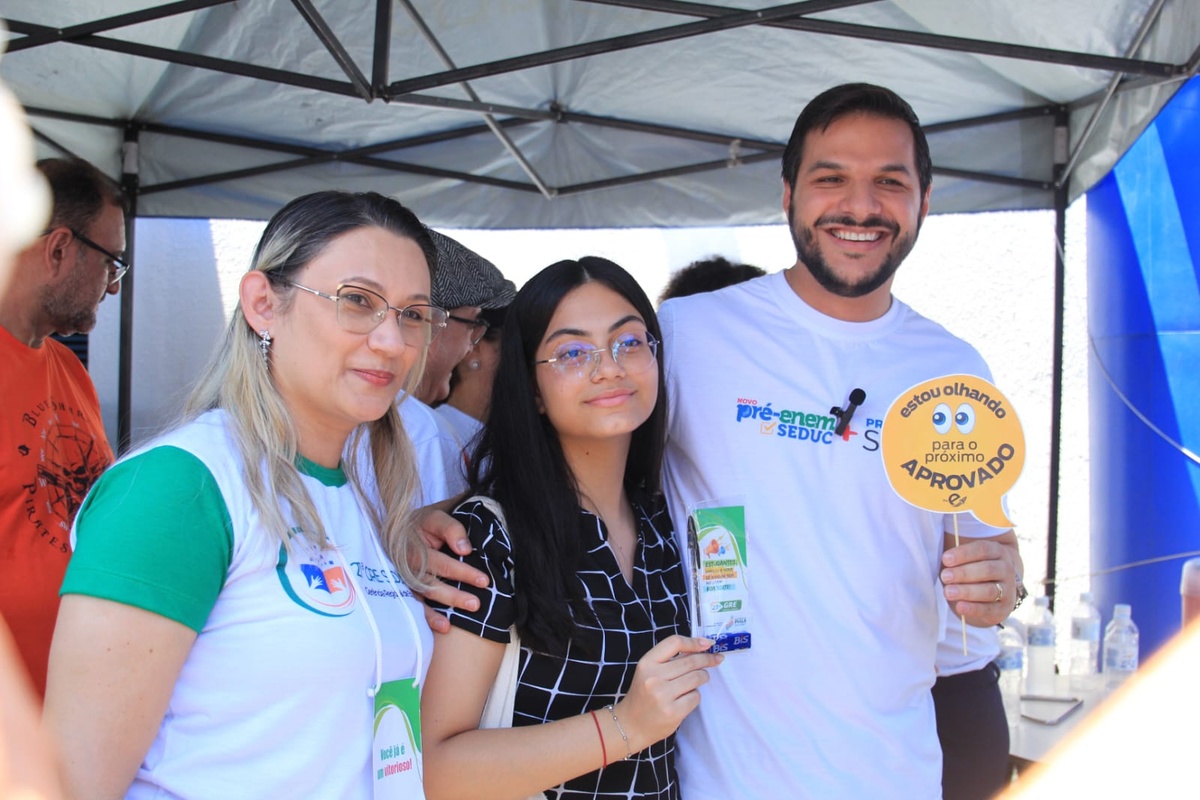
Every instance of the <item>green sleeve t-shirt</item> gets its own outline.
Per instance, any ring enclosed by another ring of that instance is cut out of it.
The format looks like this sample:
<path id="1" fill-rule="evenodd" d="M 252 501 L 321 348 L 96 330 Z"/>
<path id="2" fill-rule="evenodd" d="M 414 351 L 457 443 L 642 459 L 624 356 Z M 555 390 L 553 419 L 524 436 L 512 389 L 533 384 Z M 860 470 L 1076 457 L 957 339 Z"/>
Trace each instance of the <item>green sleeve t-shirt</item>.
<path id="1" fill-rule="evenodd" d="M 209 470 L 196 456 L 173 446 L 158 446 L 115 465 L 102 476 L 88 496 L 78 516 L 74 533 L 74 550 L 60 594 L 87 595 L 134 606 L 171 619 L 199 632 L 203 627 L 224 584 L 232 558 L 233 544 L 232 522 L 218 485 Z"/>

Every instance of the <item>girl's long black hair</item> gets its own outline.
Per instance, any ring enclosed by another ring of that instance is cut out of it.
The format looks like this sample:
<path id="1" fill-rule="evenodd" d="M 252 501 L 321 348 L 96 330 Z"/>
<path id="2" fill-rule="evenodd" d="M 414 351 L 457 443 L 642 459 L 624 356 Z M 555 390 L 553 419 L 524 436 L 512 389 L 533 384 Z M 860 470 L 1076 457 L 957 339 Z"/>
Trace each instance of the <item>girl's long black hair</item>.
<path id="1" fill-rule="evenodd" d="M 574 289 L 591 282 L 602 284 L 628 300 L 645 322 L 648 331 L 659 341 L 658 400 L 649 418 L 633 432 L 623 483 L 633 502 L 649 503 L 659 491 L 667 420 L 667 402 L 662 363 L 662 336 L 653 306 L 635 279 L 619 265 L 597 256 L 553 263 L 529 280 L 518 293 L 508 310 L 501 338 L 501 353 L 493 387 L 490 415 L 471 461 L 471 493 L 487 493 L 503 505 L 513 550 L 516 626 L 524 644 L 542 652 L 563 655 L 576 630 L 576 619 L 594 619 L 576 575 L 582 552 L 583 523 L 577 485 L 565 458 L 555 429 L 538 407 L 535 354 L 562 299 Z"/>

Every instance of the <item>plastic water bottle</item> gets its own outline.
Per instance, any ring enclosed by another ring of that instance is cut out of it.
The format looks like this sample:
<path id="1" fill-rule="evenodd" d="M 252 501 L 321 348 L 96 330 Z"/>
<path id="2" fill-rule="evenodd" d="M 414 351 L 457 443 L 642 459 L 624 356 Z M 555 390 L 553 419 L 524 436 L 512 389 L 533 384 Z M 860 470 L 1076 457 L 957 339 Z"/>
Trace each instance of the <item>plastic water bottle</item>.
<path id="1" fill-rule="evenodd" d="M 1056 690 L 1055 671 L 1055 625 L 1053 616 L 1049 608 L 1049 598 L 1044 596 L 1036 598 L 1034 615 L 1027 627 L 1027 660 L 1026 693 L 1032 695 L 1053 696 Z"/>
<path id="2" fill-rule="evenodd" d="M 1109 688 L 1116 688 L 1137 670 L 1139 655 L 1139 632 L 1131 617 L 1131 607 L 1127 604 L 1115 604 L 1113 618 L 1107 626 L 1104 638 L 1103 665 L 1104 678 Z"/>
<path id="3" fill-rule="evenodd" d="M 1100 685 L 1098 661 L 1101 635 L 1101 619 L 1098 609 L 1092 604 L 1092 593 L 1085 592 L 1080 595 L 1079 602 L 1071 616 L 1071 638 L 1069 667 L 1070 685 L 1073 692 L 1098 689 Z"/>
<path id="4" fill-rule="evenodd" d="M 1009 728 L 1015 728 L 1020 720 L 1020 700 L 1024 662 L 1024 641 L 1020 633 L 1007 622 L 999 630 L 1000 653 L 996 661 L 1000 671 L 999 686 Z"/>
<path id="5" fill-rule="evenodd" d="M 1181 582 L 1182 616 L 1182 626 L 1187 627 L 1190 622 L 1200 617 L 1200 558 L 1194 558 L 1185 562 L 1182 569 Z"/>

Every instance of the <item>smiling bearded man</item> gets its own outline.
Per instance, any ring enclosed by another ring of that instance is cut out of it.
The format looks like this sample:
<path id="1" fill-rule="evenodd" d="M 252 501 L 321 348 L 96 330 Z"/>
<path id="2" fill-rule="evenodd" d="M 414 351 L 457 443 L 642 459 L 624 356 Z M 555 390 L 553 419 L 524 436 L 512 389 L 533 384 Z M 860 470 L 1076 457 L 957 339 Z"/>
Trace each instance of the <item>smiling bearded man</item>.
<path id="1" fill-rule="evenodd" d="M 783 202 L 799 258 L 786 270 L 713 292 L 670 300 L 660 310 L 670 419 L 663 481 L 678 537 L 697 508 L 722 507 L 726 519 L 744 519 L 745 592 L 736 602 L 749 649 L 731 654 L 703 688 L 701 704 L 678 730 L 680 793 L 691 800 L 833 797 L 909 799 L 990 796 L 1003 780 L 1008 751 L 1007 726 L 991 662 L 998 649 L 993 627 L 1013 609 L 1020 565 L 1015 535 L 964 515 L 934 514 L 906 504 L 888 485 L 879 445 L 885 412 L 893 399 L 917 382 L 948 374 L 990 375 L 976 350 L 891 296 L 894 274 L 912 248 L 929 207 L 932 163 L 917 117 L 905 101 L 885 88 L 853 83 L 821 93 L 800 114 L 783 157 Z M 940 726 L 931 689 L 945 677 L 953 681 L 951 705 L 970 710 L 945 735 L 947 763 L 970 763 L 971 795 L 943 779 Z M 938 646 L 948 625 L 958 635 L 957 613 L 973 626 L 970 654 Z M 965 539 L 960 547 L 946 545 L 946 530 L 956 528 Z M 857 397 L 858 413 L 843 417 L 848 397 Z"/>

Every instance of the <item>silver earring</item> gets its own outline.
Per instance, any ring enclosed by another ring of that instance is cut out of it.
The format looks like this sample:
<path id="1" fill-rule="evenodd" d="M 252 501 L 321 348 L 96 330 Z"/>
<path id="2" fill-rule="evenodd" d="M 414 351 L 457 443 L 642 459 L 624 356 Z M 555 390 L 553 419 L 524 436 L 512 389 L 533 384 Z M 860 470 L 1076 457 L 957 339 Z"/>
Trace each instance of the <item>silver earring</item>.
<path id="1" fill-rule="evenodd" d="M 481 366 L 481 362 L 478 360 L 473 360 L 468 362 L 468 366 L 469 370 L 474 371 L 479 370 Z"/>
<path id="2" fill-rule="evenodd" d="M 269 331 L 264 329 L 259 333 L 260 341 L 259 346 L 260 352 L 265 363 L 269 363 L 269 353 L 272 342 L 272 339 Z"/>

